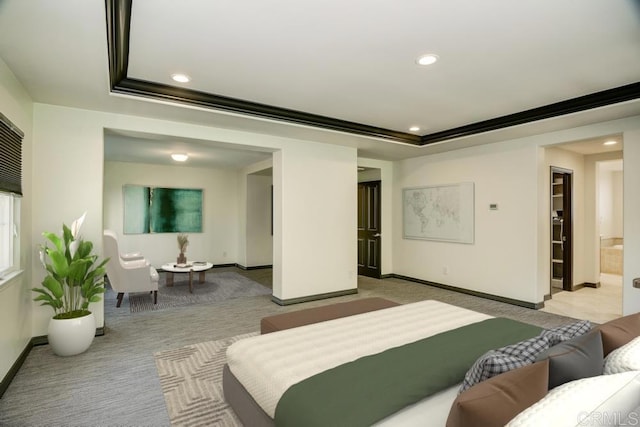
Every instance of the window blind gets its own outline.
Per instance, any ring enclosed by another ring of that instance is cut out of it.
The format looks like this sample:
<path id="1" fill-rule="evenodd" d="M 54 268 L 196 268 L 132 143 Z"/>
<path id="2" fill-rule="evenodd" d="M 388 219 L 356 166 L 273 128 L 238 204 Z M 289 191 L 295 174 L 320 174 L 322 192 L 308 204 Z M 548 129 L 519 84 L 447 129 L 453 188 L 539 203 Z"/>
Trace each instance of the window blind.
<path id="1" fill-rule="evenodd" d="M 0 112 L 0 191 L 8 192 L 22 195 L 22 140 L 25 134 L 19 129 Z"/>

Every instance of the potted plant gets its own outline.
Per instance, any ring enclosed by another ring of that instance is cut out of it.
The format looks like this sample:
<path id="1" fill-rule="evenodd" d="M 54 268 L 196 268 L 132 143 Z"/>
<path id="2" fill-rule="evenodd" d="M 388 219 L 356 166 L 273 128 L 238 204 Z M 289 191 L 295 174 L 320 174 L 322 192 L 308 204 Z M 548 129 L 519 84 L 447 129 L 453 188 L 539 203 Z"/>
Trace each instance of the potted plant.
<path id="1" fill-rule="evenodd" d="M 33 288 L 32 291 L 38 294 L 33 301 L 42 301 L 41 305 L 51 306 L 55 314 L 48 325 L 48 340 L 54 352 L 62 357 L 83 353 L 91 344 L 95 335 L 95 317 L 89 309 L 89 303 L 99 302 L 104 291 L 104 279 L 106 259 L 98 264 L 98 255 L 92 254 L 93 244 L 89 241 L 84 241 L 79 234 L 80 229 L 86 215 L 86 211 L 80 218 L 73 222 L 71 228 L 63 224 L 63 230 L 60 236 L 50 232 L 44 232 L 43 236 L 49 240 L 40 249 L 40 259 L 47 272 L 40 288 Z M 46 246 L 50 242 L 52 247 Z"/>

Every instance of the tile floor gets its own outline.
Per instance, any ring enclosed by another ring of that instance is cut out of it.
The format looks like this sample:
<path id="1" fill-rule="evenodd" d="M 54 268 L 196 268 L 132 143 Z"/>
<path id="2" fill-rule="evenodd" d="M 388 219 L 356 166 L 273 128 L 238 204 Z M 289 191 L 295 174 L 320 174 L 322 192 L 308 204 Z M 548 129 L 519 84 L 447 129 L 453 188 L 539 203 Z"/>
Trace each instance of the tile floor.
<path id="1" fill-rule="evenodd" d="M 596 323 L 604 323 L 610 320 L 620 317 L 622 314 L 622 276 L 610 274 L 601 274 L 601 288 L 583 288 L 575 292 L 561 291 L 553 294 L 552 299 L 545 302 L 545 307 L 540 311 L 583 319 L 589 320 Z"/>

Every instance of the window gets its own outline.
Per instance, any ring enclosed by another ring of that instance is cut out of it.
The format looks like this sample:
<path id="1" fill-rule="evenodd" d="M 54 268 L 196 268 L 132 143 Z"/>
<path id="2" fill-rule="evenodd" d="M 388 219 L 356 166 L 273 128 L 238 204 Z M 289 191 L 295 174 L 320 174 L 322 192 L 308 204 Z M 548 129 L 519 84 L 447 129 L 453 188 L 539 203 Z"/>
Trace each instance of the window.
<path id="1" fill-rule="evenodd" d="M 12 194 L 4 193 L 0 193 L 0 277 L 10 272 L 19 268 L 19 240 L 18 236 L 19 224 L 20 198 Z"/>
<path id="2" fill-rule="evenodd" d="M 21 181 L 22 175 L 22 141 L 24 134 L 0 112 L 0 278 L 9 273 L 20 268 L 19 262 L 20 252 L 19 228 L 20 210 L 20 197 L 22 193 Z"/>

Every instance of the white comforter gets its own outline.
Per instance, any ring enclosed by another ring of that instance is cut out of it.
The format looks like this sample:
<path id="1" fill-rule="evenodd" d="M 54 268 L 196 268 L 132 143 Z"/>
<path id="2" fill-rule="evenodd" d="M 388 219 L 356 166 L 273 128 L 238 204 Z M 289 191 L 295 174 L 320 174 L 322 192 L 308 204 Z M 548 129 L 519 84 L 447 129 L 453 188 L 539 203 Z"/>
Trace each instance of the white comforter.
<path id="1" fill-rule="evenodd" d="M 316 374 L 362 357 L 419 340 L 442 332 L 491 318 L 487 315 L 436 301 L 428 300 L 328 321 L 245 339 L 232 344 L 227 351 L 227 360 L 230 370 L 267 414 L 274 419 L 276 406 L 280 398 L 289 387 Z"/>

